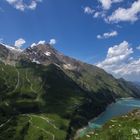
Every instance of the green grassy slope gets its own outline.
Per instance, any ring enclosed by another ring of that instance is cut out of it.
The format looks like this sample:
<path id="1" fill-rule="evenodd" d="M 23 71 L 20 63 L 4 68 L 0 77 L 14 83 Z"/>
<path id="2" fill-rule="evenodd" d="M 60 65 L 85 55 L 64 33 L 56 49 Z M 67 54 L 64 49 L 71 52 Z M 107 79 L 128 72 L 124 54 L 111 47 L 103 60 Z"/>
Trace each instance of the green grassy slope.
<path id="1" fill-rule="evenodd" d="M 129 96 L 124 88 L 120 87 L 118 81 L 111 76 L 107 74 L 102 70 L 97 69 L 87 65 L 78 71 L 77 72 L 65 70 L 53 64 L 47 66 L 39 65 L 35 63 L 32 63 L 26 60 L 22 60 L 15 66 L 5 65 L 4 63 L 0 63 L 0 140 L 52 140 L 62 140 L 69 139 L 74 136 L 75 132 L 80 128 L 87 125 L 88 121 L 93 118 L 97 116 L 104 111 L 107 105 L 114 101 L 118 97 L 125 97 Z"/>
<path id="2" fill-rule="evenodd" d="M 131 96 L 135 97 L 139 97 L 139 95 L 140 89 L 134 92 L 134 91 L 136 88 L 136 86 L 134 86 L 131 88 L 129 88 L 129 83 L 124 80 L 123 82 L 117 79 L 116 79 L 111 75 L 107 73 L 103 70 L 98 68 L 95 66 L 83 63 L 82 62 L 80 67 L 79 65 L 79 71 L 66 71 L 67 74 L 75 81 L 82 86 L 88 90 L 98 94 L 98 93 L 102 96 L 106 95 L 106 94 L 110 93 L 112 94 L 114 98 L 127 97 Z M 102 91 L 107 91 L 107 93 L 106 93 Z"/>
<path id="3" fill-rule="evenodd" d="M 25 61 L 15 67 L 3 64 L 2 62 L 0 65 L 0 100 L 1 98 L 0 107 L 0 138 L 3 139 L 21 140 L 23 139 L 38 139 L 48 140 L 52 139 L 59 140 L 63 140 L 66 138 L 68 127 L 69 129 L 69 124 L 77 107 L 84 103 L 84 100 L 88 97 L 85 91 L 83 90 L 59 68 L 53 64 L 48 66 L 44 66 L 26 62 Z M 37 136 L 38 133 L 41 133 L 39 138 Z"/>
<path id="4" fill-rule="evenodd" d="M 66 133 L 65 127 L 67 127 L 68 123 L 68 121 L 60 118 L 59 116 L 50 114 L 28 114 L 23 114 L 16 116 L 12 117 L 2 126 L 0 126 L 0 139 L 3 140 L 7 139 L 8 140 L 53 140 L 53 139 L 57 140 L 61 140 L 65 139 Z"/>
<path id="5" fill-rule="evenodd" d="M 80 140 L 139 140 L 140 138 L 140 110 L 134 110 L 134 111 L 126 115 L 124 115 L 118 118 L 114 118 L 105 124 L 101 129 L 90 132 L 84 137 L 82 138 L 77 139 Z"/>

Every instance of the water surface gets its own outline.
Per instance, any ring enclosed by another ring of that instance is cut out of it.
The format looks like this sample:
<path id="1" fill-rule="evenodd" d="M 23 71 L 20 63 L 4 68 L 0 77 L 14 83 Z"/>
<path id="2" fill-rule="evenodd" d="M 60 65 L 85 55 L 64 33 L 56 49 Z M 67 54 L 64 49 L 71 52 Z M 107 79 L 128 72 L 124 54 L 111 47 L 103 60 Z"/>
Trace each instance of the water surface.
<path id="1" fill-rule="evenodd" d="M 79 136 L 83 136 L 84 135 L 89 131 L 93 129 L 99 128 L 103 126 L 101 125 L 104 125 L 107 121 L 113 119 L 111 118 L 116 117 L 126 114 L 131 111 L 137 108 L 140 108 L 140 100 L 132 98 L 125 98 L 127 99 L 122 98 L 124 99 L 119 99 L 117 102 L 112 104 L 108 106 L 104 113 L 103 112 L 100 116 L 93 120 L 89 122 L 88 126 L 84 129 L 79 132 Z"/>

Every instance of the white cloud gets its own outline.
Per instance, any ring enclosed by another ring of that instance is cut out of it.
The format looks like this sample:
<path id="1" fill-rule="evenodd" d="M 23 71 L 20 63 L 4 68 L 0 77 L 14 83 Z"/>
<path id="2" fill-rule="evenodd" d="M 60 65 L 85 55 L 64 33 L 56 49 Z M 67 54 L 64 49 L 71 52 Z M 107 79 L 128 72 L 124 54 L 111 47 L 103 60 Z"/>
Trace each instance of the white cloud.
<path id="1" fill-rule="evenodd" d="M 125 63 L 121 65 L 117 66 L 113 68 L 114 70 L 112 74 L 115 74 L 113 75 L 119 78 L 122 77 L 127 80 L 132 81 L 139 81 L 140 83 L 140 78 L 139 80 L 140 74 L 140 59 L 136 59 L 138 60 L 133 60 L 128 63 Z"/>
<path id="2" fill-rule="evenodd" d="M 103 5 L 101 6 L 105 9 L 109 9 L 111 7 L 112 1 L 110 0 L 99 0 L 99 2 Z"/>
<path id="3" fill-rule="evenodd" d="M 140 45 L 136 48 L 139 50 L 140 50 Z"/>
<path id="4" fill-rule="evenodd" d="M 84 13 L 90 15 L 92 15 L 94 18 L 103 17 L 105 16 L 105 11 L 97 11 L 92 8 L 88 6 L 87 5 L 84 9 Z"/>
<path id="5" fill-rule="evenodd" d="M 96 18 L 100 17 L 103 18 L 106 16 L 106 12 L 104 11 L 98 11 L 94 13 L 93 17 Z"/>
<path id="6" fill-rule="evenodd" d="M 95 18 L 99 17 L 100 16 L 100 12 L 95 12 L 93 16 Z"/>
<path id="7" fill-rule="evenodd" d="M 54 39 L 50 39 L 49 45 L 50 44 L 51 45 L 55 45 L 56 44 L 56 40 Z"/>
<path id="8" fill-rule="evenodd" d="M 36 9 L 37 5 L 37 2 L 33 1 L 32 1 L 30 5 L 27 7 L 32 10 Z"/>
<path id="9" fill-rule="evenodd" d="M 98 6 L 94 9 L 88 6 L 87 5 L 84 9 L 84 13 L 91 15 L 95 18 L 100 18 L 98 17 L 103 18 L 108 24 L 108 17 L 107 19 L 108 10 L 111 8 L 112 4 L 121 2 L 124 0 L 97 0 L 100 4 L 101 2 L 102 8 L 99 7 L 101 6 Z"/>
<path id="10" fill-rule="evenodd" d="M 133 22 L 138 20 L 139 19 L 140 7 L 140 0 L 136 0 L 138 1 L 133 2 L 130 8 L 125 8 L 127 9 L 123 8 L 119 8 L 115 11 L 112 13 L 112 15 L 107 18 L 108 22 L 112 22 L 117 23 L 123 21 L 128 21 Z"/>
<path id="11" fill-rule="evenodd" d="M 46 42 L 47 41 L 42 40 L 37 43 L 40 44 L 44 45 Z"/>
<path id="12" fill-rule="evenodd" d="M 24 39 L 21 38 L 15 41 L 15 46 L 19 48 L 23 46 L 26 42 Z"/>
<path id="13" fill-rule="evenodd" d="M 108 51 L 107 56 L 105 60 L 98 64 L 99 67 L 104 67 L 108 68 L 113 65 L 115 64 L 115 65 L 127 59 L 130 54 L 134 52 L 133 51 L 132 48 L 129 48 L 129 45 L 127 41 L 123 41 L 121 44 L 117 45 L 114 46 L 109 48 Z"/>
<path id="14" fill-rule="evenodd" d="M 128 80 L 139 80 L 138 78 L 140 75 L 140 59 L 136 60 L 131 57 L 132 52 L 133 54 L 133 49 L 131 48 L 130 47 L 129 43 L 125 41 L 124 40 L 121 44 L 117 45 L 114 46 L 109 48 L 106 59 L 96 65 L 104 69 L 108 72 L 111 73 L 117 77 L 122 77 Z"/>
<path id="15" fill-rule="evenodd" d="M 103 9 L 107 10 L 110 9 L 112 4 L 115 3 L 122 2 L 124 0 L 98 0 L 102 5 Z"/>
<path id="16" fill-rule="evenodd" d="M 118 34 L 118 32 L 116 31 L 111 31 L 113 32 L 109 32 L 102 34 L 104 35 L 97 35 L 97 38 L 100 39 L 105 39 L 119 35 Z"/>
<path id="17" fill-rule="evenodd" d="M 25 0 L 6 0 L 7 2 L 18 10 L 23 11 L 26 9 L 35 10 L 37 6 L 38 2 L 42 2 L 44 0 L 31 0 L 30 4 L 27 4 L 23 1 Z"/>
<path id="18" fill-rule="evenodd" d="M 106 58 L 104 61 L 98 63 L 97 66 L 104 69 L 108 72 L 112 74 L 118 78 L 122 77 L 126 79 L 126 80 L 139 81 L 140 81 L 139 76 L 140 78 L 140 59 L 136 60 L 132 57 L 131 58 L 131 54 L 133 54 L 133 49 L 132 49 L 127 41 L 123 41 L 123 42 L 119 44 L 109 48 L 108 51 Z"/>
<path id="19" fill-rule="evenodd" d="M 37 43 L 35 43 L 31 44 L 31 48 L 33 48 L 35 46 L 39 45 L 43 45 L 47 44 L 45 40 L 41 40 Z M 55 39 L 51 39 L 49 42 L 50 45 L 55 45 L 56 44 L 56 40 Z"/>
<path id="20" fill-rule="evenodd" d="M 91 8 L 88 6 L 87 5 L 84 9 L 84 13 L 89 14 L 93 14 L 95 10 Z"/>

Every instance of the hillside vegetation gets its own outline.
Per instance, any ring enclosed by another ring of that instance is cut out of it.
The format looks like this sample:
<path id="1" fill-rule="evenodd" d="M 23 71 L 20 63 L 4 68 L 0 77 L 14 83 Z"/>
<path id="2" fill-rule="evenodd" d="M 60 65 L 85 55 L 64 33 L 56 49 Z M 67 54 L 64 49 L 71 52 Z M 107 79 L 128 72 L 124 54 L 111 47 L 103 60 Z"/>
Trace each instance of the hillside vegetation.
<path id="1" fill-rule="evenodd" d="M 99 115 L 106 109 L 107 105 L 113 102 L 118 98 L 125 97 L 140 97 L 139 87 L 125 81 L 116 79 L 111 75 L 107 73 L 103 70 L 92 65 L 87 64 L 61 54 L 48 44 L 44 45 L 39 45 L 32 48 L 26 48 L 23 52 L 11 51 L 4 46 L 0 44 L 0 140 L 70 140 L 74 138 L 77 130 L 88 124 L 88 121 Z M 44 52 L 50 52 L 50 56 L 45 55 Z"/>
<path id="2" fill-rule="evenodd" d="M 100 129 L 89 132 L 85 137 L 77 139 L 78 140 L 139 140 L 140 138 L 140 110 L 134 110 L 134 111 L 130 113 L 117 118 L 114 118 L 108 122 Z"/>
<path id="3" fill-rule="evenodd" d="M 83 96 L 81 91 L 80 93 L 80 88 L 66 76 L 55 66 L 51 65 L 47 67 L 41 66 L 34 64 L 30 64 L 30 67 L 27 67 L 27 63 L 24 67 L 20 65 L 16 67 L 11 66 L 2 64 L 0 64 L 0 97 L 1 101 L 0 106 L 0 118 L 1 123 L 0 128 L 0 139 L 19 139 L 23 138 L 28 139 L 30 138 L 34 140 L 39 139 L 46 139 L 47 136 L 49 139 L 53 139 L 54 136 L 60 140 L 65 139 L 69 121 L 70 116 L 72 111 L 75 105 L 81 103 Z M 38 133 L 40 133 L 40 137 L 36 137 Z"/>

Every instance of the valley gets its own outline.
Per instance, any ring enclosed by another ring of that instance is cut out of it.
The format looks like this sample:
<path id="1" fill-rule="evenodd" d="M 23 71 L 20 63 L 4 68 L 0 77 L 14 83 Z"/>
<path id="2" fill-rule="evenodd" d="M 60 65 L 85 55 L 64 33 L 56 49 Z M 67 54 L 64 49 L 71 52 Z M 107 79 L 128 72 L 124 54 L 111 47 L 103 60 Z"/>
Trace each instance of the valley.
<path id="1" fill-rule="evenodd" d="M 117 79 L 103 70 L 95 66 L 87 64 L 64 55 L 60 53 L 48 44 L 39 44 L 31 48 L 31 47 L 19 52 L 11 50 L 4 45 L 0 45 L 0 82 L 0 139 L 3 140 L 7 139 L 8 140 L 73 140 L 77 131 L 78 130 L 88 125 L 89 121 L 104 112 L 107 106 L 114 102 L 118 99 L 131 97 L 136 98 L 140 98 L 140 88 L 131 82 L 128 82 L 122 79 Z M 50 52 L 48 57 L 45 52 Z"/>
<path id="2" fill-rule="evenodd" d="M 140 138 L 140 110 L 138 109 L 126 114 L 119 117 L 115 117 L 110 120 L 110 121 L 104 124 L 102 128 L 94 130 L 95 131 L 90 131 L 87 135 L 83 137 L 78 139 L 79 140 L 139 140 Z"/>
<path id="3" fill-rule="evenodd" d="M 140 101 L 139 99 L 129 98 L 123 98 L 118 100 L 114 103 L 113 103 L 106 108 L 105 112 L 104 112 L 101 114 L 96 118 L 95 118 L 88 123 L 88 126 L 78 131 L 77 136 L 82 137 L 84 136 L 89 132 L 96 129 L 102 128 L 102 126 L 112 119 L 115 118 L 126 115 L 130 112 L 136 109 L 140 109 Z M 113 123 L 113 120 L 112 121 Z"/>

